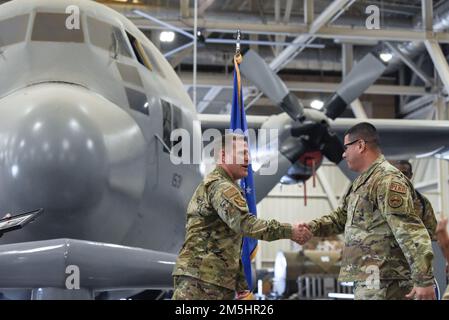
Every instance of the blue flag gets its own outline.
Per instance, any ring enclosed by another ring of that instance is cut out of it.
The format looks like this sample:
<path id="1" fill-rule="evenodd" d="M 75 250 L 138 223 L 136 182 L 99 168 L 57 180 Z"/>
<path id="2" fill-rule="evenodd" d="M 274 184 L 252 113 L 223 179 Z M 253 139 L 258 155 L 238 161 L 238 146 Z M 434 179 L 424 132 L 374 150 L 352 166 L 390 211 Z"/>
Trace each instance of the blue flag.
<path id="1" fill-rule="evenodd" d="M 230 129 L 234 130 L 241 129 L 245 134 L 248 140 L 248 147 L 250 144 L 249 137 L 247 133 L 248 125 L 247 127 L 246 115 L 243 103 L 243 96 L 238 65 L 235 62 L 233 94 Z M 251 263 L 251 261 L 256 252 L 257 244 L 257 240 L 252 238 L 244 237 L 242 248 L 242 262 L 247 282 L 251 291 L 253 289 Z M 242 190 L 245 192 L 246 199 L 250 214 L 257 215 L 256 199 L 255 194 L 252 165 L 249 163 L 248 170 L 248 175 L 240 182 Z"/>

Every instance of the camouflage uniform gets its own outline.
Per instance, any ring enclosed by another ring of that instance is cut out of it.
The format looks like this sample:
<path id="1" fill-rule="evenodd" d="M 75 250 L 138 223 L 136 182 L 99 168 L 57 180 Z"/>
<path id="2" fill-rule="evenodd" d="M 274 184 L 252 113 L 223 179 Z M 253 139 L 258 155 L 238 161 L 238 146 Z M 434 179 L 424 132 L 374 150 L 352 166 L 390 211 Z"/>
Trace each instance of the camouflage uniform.
<path id="1" fill-rule="evenodd" d="M 203 282 L 217 287 L 225 292 L 232 291 L 241 291 L 247 288 L 241 261 L 241 250 L 243 236 L 269 241 L 280 239 L 290 239 L 292 234 L 292 226 L 288 224 L 282 224 L 274 220 L 267 221 L 258 219 L 250 214 L 242 190 L 221 167 L 217 166 L 203 181 L 197 188 L 187 208 L 186 238 L 179 254 L 173 274 L 175 278 L 175 289 L 174 298 L 208 299 L 207 290 L 198 291 L 197 294 L 187 294 L 182 290 L 195 284 L 177 286 L 180 275 L 194 283 Z M 214 296 L 218 298 L 220 294 L 214 293 Z M 231 296 L 223 294 L 223 298 Z"/>
<path id="2" fill-rule="evenodd" d="M 436 241 L 436 233 L 435 235 L 437 224 L 437 220 L 431 204 L 429 200 L 423 195 L 416 190 L 416 196 L 414 199 L 414 205 L 416 212 L 418 212 L 422 220 L 424 225 L 428 231 L 431 239 Z"/>
<path id="3" fill-rule="evenodd" d="M 205 282 L 195 278 L 182 276 L 176 276 L 174 279 L 174 285 L 176 289 L 173 295 L 172 300 L 191 300 L 200 299 L 199 296 L 203 300 L 230 300 L 234 299 L 235 293 L 233 290 L 231 290 Z"/>
<path id="4" fill-rule="evenodd" d="M 345 243 L 339 281 L 355 281 L 355 299 L 381 298 L 404 299 L 403 292 L 412 290 L 412 284 L 422 288 L 433 284 L 433 276 L 432 263 L 433 256 L 430 237 L 421 220 L 415 212 L 413 202 L 414 190 L 409 180 L 404 177 L 399 171 L 380 156 L 370 167 L 353 182 L 343 199 L 342 205 L 331 214 L 315 220 L 309 223 L 312 233 L 316 236 L 326 237 L 344 232 Z"/>

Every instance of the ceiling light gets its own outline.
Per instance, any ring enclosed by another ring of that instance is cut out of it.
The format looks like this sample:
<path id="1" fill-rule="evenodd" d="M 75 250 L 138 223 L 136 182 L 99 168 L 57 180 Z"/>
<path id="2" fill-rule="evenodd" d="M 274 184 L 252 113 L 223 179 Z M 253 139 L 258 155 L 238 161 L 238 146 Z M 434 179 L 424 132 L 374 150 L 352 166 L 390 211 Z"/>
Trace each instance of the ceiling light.
<path id="1" fill-rule="evenodd" d="M 164 31 L 160 33 L 160 41 L 163 42 L 173 42 L 175 35 L 173 31 Z"/>
<path id="2" fill-rule="evenodd" d="M 323 101 L 315 99 L 311 102 L 310 106 L 315 109 L 320 110 L 322 109 L 324 105 Z"/>
<path id="3" fill-rule="evenodd" d="M 392 59 L 393 55 L 389 52 L 381 52 L 379 56 L 384 62 L 388 62 Z"/>

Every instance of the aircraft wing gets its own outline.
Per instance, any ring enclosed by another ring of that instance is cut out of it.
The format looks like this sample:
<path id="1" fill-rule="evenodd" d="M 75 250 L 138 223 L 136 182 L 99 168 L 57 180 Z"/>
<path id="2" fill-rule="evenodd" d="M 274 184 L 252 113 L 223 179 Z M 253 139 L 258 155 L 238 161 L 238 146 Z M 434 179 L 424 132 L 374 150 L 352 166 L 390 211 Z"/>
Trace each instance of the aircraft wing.
<path id="1" fill-rule="evenodd" d="M 411 120 L 389 119 L 368 119 L 367 121 L 373 124 L 378 130 L 381 141 L 382 150 L 386 157 L 394 159 L 407 159 L 416 157 L 439 156 L 449 160 L 449 121 L 431 120 Z M 229 128 L 230 119 L 230 115 L 218 115 L 200 114 L 199 117 L 203 130 L 213 128 L 222 130 Z M 345 131 L 354 125 L 365 120 L 351 118 L 339 118 L 329 123 L 332 129 L 342 140 Z M 248 128 L 259 129 L 270 117 L 266 116 L 247 116 Z"/>
<path id="2" fill-rule="evenodd" d="M 225 129 L 229 129 L 230 125 L 230 115 L 220 114 L 198 114 L 198 117 L 201 123 L 202 130 L 203 132 L 208 129 L 217 129 L 224 132 Z M 269 119 L 269 116 L 255 116 L 247 115 L 247 120 L 248 128 L 256 129 L 260 129 L 263 123 Z"/>
<path id="3" fill-rule="evenodd" d="M 379 133 L 383 153 L 389 158 L 400 159 L 406 159 L 418 157 L 440 156 L 448 159 L 449 145 L 449 121 L 429 120 L 411 120 L 389 119 L 369 119 L 368 121 L 376 127 Z M 364 120 L 341 118 L 331 122 L 331 126 L 341 139 L 343 139 L 344 133 L 347 129 Z"/>
<path id="4" fill-rule="evenodd" d="M 91 294 L 96 292 L 121 289 L 125 290 L 141 288 L 146 289 L 171 289 L 173 285 L 171 275 L 176 259 L 176 255 L 150 250 L 105 243 L 101 243 L 83 240 L 63 239 L 55 239 L 51 240 L 27 242 L 9 244 L 0 246 L 0 288 L 26 289 L 31 288 L 58 288 L 65 289 L 68 279 L 71 284 L 80 283 L 82 288 L 89 289 Z"/>

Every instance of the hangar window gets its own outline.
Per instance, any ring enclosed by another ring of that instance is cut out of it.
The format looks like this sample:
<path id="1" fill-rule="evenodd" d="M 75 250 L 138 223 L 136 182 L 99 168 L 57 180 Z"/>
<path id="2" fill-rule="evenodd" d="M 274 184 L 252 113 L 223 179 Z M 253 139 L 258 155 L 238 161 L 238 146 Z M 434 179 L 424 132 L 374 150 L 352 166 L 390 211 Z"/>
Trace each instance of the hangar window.
<path id="1" fill-rule="evenodd" d="M 176 129 L 181 128 L 182 122 L 182 111 L 176 106 L 164 100 L 161 100 L 163 119 L 163 141 L 168 147 L 172 148 L 176 145 L 182 141 L 181 137 L 178 137 L 178 140 L 174 141 L 171 141 L 170 138 L 171 133 Z M 176 156 L 182 157 L 182 148 Z M 169 152 L 164 147 L 164 152 Z"/>
<path id="2" fill-rule="evenodd" d="M 95 46 L 106 50 L 111 52 L 114 56 L 116 59 L 118 55 L 122 55 L 127 57 L 131 57 L 131 53 L 127 42 L 120 28 L 99 20 L 87 16 L 87 21 L 89 33 L 90 42 Z"/>
<path id="3" fill-rule="evenodd" d="M 25 14 L 27 15 L 22 15 L 6 19 L 7 20 L 0 21 L 0 31 L 1 29 L 0 38 L 0 47 L 6 46 L 25 41 L 27 28 L 28 27 L 29 15 Z"/>
<path id="4" fill-rule="evenodd" d="M 66 27 L 66 21 L 69 15 L 60 13 L 54 13 L 38 12 L 35 17 L 31 39 L 33 41 L 41 41 L 64 42 L 69 42 L 80 43 L 84 42 L 84 38 L 83 29 L 81 23 L 79 29 L 74 28 L 70 29 Z"/>
<path id="5" fill-rule="evenodd" d="M 132 109 L 142 113 L 146 115 L 149 115 L 149 104 L 147 98 L 145 94 L 139 91 L 126 87 L 125 86 L 126 93 L 131 110 Z"/>

